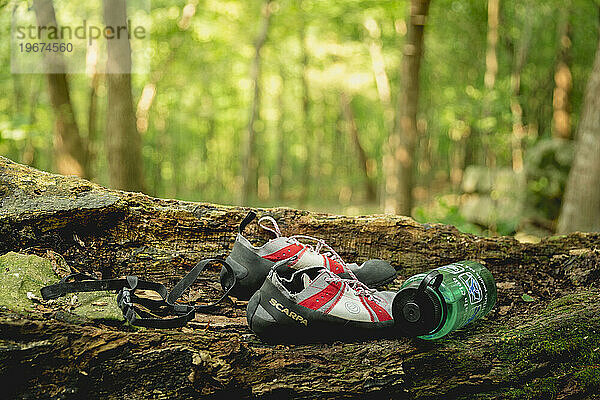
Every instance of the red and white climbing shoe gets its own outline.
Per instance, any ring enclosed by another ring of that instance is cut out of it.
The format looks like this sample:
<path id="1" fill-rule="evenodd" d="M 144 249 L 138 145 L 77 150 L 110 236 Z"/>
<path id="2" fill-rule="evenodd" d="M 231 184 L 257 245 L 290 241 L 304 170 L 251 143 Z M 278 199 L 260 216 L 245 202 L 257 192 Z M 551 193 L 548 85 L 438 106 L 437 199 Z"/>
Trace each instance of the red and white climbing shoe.
<path id="1" fill-rule="evenodd" d="M 369 288 L 359 281 L 343 278 L 322 267 L 309 267 L 294 272 L 290 279 L 283 278 L 274 267 L 261 287 L 250 299 L 247 309 L 247 318 L 250 329 L 264 340 L 279 342 L 301 342 L 307 340 L 337 340 L 391 336 L 395 333 L 391 307 L 396 293 L 388 291 L 378 291 Z"/>
<path id="2" fill-rule="evenodd" d="M 250 298 L 261 286 L 270 270 L 276 262 L 281 262 L 282 269 L 288 269 L 290 274 L 295 270 L 315 266 L 320 266 L 344 278 L 357 279 L 370 287 L 379 287 L 392 281 L 396 275 L 396 271 L 388 262 L 376 259 L 368 260 L 359 266 L 355 263 L 345 263 L 339 255 L 328 245 L 320 239 L 305 235 L 283 236 L 276 221 L 271 216 L 265 216 L 259 219 L 258 223 L 264 229 L 273 233 L 276 237 L 259 247 L 253 246 L 242 234 L 245 228 L 257 215 L 251 211 L 240 224 L 239 231 L 231 253 L 226 260 L 233 269 L 238 282 L 230 291 L 231 295 L 243 300 Z M 221 282 L 224 288 L 229 288 L 232 278 L 225 269 L 221 269 Z M 263 222 L 270 222 L 272 227 L 266 226 Z"/>

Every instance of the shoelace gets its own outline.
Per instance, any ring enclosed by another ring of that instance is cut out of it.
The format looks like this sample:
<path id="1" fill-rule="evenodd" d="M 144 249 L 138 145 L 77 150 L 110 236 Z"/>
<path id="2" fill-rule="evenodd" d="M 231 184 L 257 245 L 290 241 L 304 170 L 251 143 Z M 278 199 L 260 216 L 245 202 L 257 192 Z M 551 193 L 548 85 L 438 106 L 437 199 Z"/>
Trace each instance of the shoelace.
<path id="1" fill-rule="evenodd" d="M 357 280 L 357 278 L 353 272 L 347 267 L 345 262 L 337 252 L 323 240 L 321 239 L 306 235 L 295 235 L 287 237 L 288 242 L 301 245 L 318 254 L 321 254 L 341 264 L 344 268 L 348 272 L 352 279 Z M 273 233 L 278 238 L 282 236 L 280 229 L 275 219 L 270 216 L 263 216 L 258 221 L 259 226 L 264 229 Z M 302 239 L 316 242 L 316 247 L 314 247 L 310 244 L 301 242 L 300 239 Z M 266 220 L 272 224 L 274 229 L 272 229 L 261 223 Z M 320 253 L 322 249 L 327 250 L 323 253 Z"/>
<path id="2" fill-rule="evenodd" d="M 370 288 L 363 283 L 356 279 L 345 279 L 340 277 L 336 274 L 326 269 L 323 269 L 328 276 L 324 280 L 328 283 L 337 282 L 341 282 L 342 285 L 346 285 L 350 289 L 358 296 L 362 295 L 362 296 L 371 300 L 380 300 L 374 294 L 376 290 Z"/>

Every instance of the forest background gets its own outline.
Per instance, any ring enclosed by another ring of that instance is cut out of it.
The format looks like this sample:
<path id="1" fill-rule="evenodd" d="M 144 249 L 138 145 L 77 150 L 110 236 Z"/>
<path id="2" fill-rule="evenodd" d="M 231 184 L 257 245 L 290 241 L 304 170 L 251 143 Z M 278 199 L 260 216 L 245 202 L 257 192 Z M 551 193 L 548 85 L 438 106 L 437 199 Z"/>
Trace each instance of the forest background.
<path id="1" fill-rule="evenodd" d="M 598 60 L 599 4 L 594 1 L 575 0 L 535 2 L 425 0 L 383 1 L 258 0 L 244 1 L 188 0 L 150 2 L 149 72 L 104 74 L 88 62 L 86 74 L 26 74 L 10 72 L 14 46 L 11 36 L 15 10 L 25 4 L 38 15 L 54 15 L 58 27 L 82 5 L 64 0 L 0 1 L 0 8 L 0 154 L 42 170 L 79 175 L 105 186 L 183 200 L 266 207 L 281 206 L 353 215 L 389 212 L 412 216 L 419 221 L 450 223 L 463 231 L 486 235 L 514 235 L 527 242 L 557 232 L 600 229 L 600 66 Z M 105 18 L 127 18 L 115 11 L 122 0 L 105 0 L 96 5 Z"/>

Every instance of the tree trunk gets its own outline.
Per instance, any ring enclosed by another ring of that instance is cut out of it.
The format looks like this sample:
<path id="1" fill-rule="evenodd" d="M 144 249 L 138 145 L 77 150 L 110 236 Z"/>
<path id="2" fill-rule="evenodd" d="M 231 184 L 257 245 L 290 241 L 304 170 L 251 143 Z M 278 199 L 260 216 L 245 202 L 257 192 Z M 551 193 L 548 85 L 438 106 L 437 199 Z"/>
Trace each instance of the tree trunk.
<path id="1" fill-rule="evenodd" d="M 487 37 L 486 60 L 486 68 L 484 76 L 485 95 L 483 101 L 482 121 L 492 116 L 492 98 L 498 69 L 497 50 L 500 7 L 500 0 L 488 0 L 487 4 L 488 8 L 488 26 Z M 481 140 L 485 165 L 491 168 L 495 168 L 495 153 L 493 147 L 492 139 L 497 123 L 492 126 L 489 126 L 479 132 L 481 136 Z"/>
<path id="2" fill-rule="evenodd" d="M 32 79 L 28 108 L 29 106 L 28 118 L 30 126 L 34 126 L 37 120 L 37 110 L 41 89 L 43 82 L 41 79 Z M 35 167 L 37 166 L 38 158 L 36 149 L 33 143 L 33 135 L 31 131 L 28 131 L 26 144 L 22 156 L 22 163 Z"/>
<path id="3" fill-rule="evenodd" d="M 494 88 L 498 70 L 497 50 L 500 9 L 500 0 L 487 0 L 487 39 L 484 80 L 484 96 L 482 102 L 480 121 L 484 121 L 490 117 L 492 112 L 492 92 Z M 469 135 L 464 139 L 464 155 L 463 170 L 470 165 L 478 165 L 482 163 L 490 167 L 495 167 L 495 156 L 492 146 L 491 140 L 494 131 L 494 127 L 481 127 L 476 125 L 471 128 Z M 516 104 L 511 100 L 511 109 L 514 119 L 519 119 L 518 113 L 523 111 L 519 108 L 515 109 Z M 515 82 L 513 79 L 513 86 Z"/>
<path id="4" fill-rule="evenodd" d="M 309 58 L 306 43 L 306 17 L 301 9 L 301 20 L 299 33 L 299 37 L 301 52 L 301 70 L 300 74 L 302 92 L 301 111 L 301 118 L 304 146 L 304 157 L 302 169 L 302 176 L 301 181 L 302 185 L 299 204 L 303 207 L 310 198 L 311 192 L 312 165 L 313 161 L 313 143 L 314 137 L 312 119 L 311 121 L 310 96 L 308 77 L 308 70 Z"/>
<path id="5" fill-rule="evenodd" d="M 600 275 L 600 234 L 580 234 L 544 239 L 538 244 L 521 243 L 510 237 L 483 238 L 461 233 L 451 226 L 422 224 L 402 216 L 338 217 L 283 208 L 257 211 L 277 217 L 285 233 L 303 233 L 327 239 L 349 262 L 378 257 L 390 260 L 401 276 L 391 287 L 396 289 L 405 277 L 447 263 L 471 257 L 485 263 L 495 277 L 499 291 L 498 304 L 486 318 L 437 342 L 397 339 L 345 343 L 275 346 L 262 344 L 247 328 L 244 315 L 245 302 L 229 302 L 211 315 L 200 315 L 184 329 L 158 330 L 109 326 L 61 311 L 49 303 L 23 316 L 0 305 L 0 383 L 7 398 L 73 398 L 138 399 L 151 397 L 177 399 L 205 396 L 236 398 L 397 398 L 401 399 L 476 398 L 582 398 L 598 391 L 597 370 L 597 360 L 600 343 L 600 291 L 591 287 Z M 112 191 L 78 178 L 47 174 L 0 157 L 0 252 L 17 251 L 55 257 L 62 256 L 72 267 L 84 272 L 101 271 L 103 278 L 131 274 L 171 285 L 203 257 L 225 257 L 234 242 L 237 226 L 248 209 L 152 198 L 141 194 Z M 219 292 L 218 271 L 210 270 L 195 287 L 204 297 Z M 259 233 L 252 225 L 250 236 Z"/>
<path id="6" fill-rule="evenodd" d="M 571 139 L 571 129 L 570 106 L 569 96 L 572 85 L 572 77 L 570 69 L 571 59 L 571 26 L 569 20 L 570 9 L 570 4 L 560 9 L 559 36 L 559 49 L 554 77 L 555 87 L 553 94 L 553 113 L 552 124 L 553 128 L 552 132 L 554 137 L 565 139 Z"/>
<path id="7" fill-rule="evenodd" d="M 347 130 L 358 155 L 358 161 L 361 169 L 364 175 L 364 180 L 366 197 L 369 202 L 374 203 L 377 198 L 377 193 L 375 184 L 370 175 L 369 160 L 365 151 L 361 143 L 359 134 L 353 110 L 352 109 L 351 100 L 346 94 L 341 94 L 342 111 L 346 120 Z"/>
<path id="8" fill-rule="evenodd" d="M 276 176 L 275 174 L 273 185 L 275 189 L 275 194 L 274 198 L 281 202 L 284 198 L 286 181 L 284 169 L 286 164 L 286 135 L 287 131 L 286 124 L 286 115 L 284 95 L 284 90 L 286 83 L 286 75 L 284 65 L 280 63 L 280 68 L 281 86 L 278 95 L 278 106 L 279 112 L 277 124 L 277 130 L 278 146 L 276 166 Z"/>
<path id="9" fill-rule="evenodd" d="M 600 173 L 600 42 L 596 52 L 595 61 L 588 82 L 577 133 L 577 142 L 574 161 L 570 171 L 566 187 L 561 211 L 558 222 L 557 231 L 563 233 L 575 231 L 600 231 L 600 187 L 598 180 Z"/>
<path id="10" fill-rule="evenodd" d="M 144 184 L 141 145 L 141 138 L 136 128 L 136 122 L 133 102 L 131 82 L 131 50 L 128 36 L 122 32 L 118 38 L 114 32 L 115 38 L 107 40 L 107 56 L 106 79 L 108 103 L 107 107 L 106 142 L 110 181 L 112 186 L 118 189 L 137 191 L 144 191 Z M 103 0 L 105 25 L 112 27 L 118 27 L 127 26 L 126 4 L 124 0 Z"/>
<path id="11" fill-rule="evenodd" d="M 403 338 L 356 342 L 276 346 L 263 344 L 248 330 L 244 315 L 245 302 L 229 302 L 210 315 L 199 315 L 183 329 L 159 330 L 109 326 L 58 310 L 56 305 L 45 304 L 24 315 L 0 306 L 0 383 L 7 398 L 158 398 L 181 399 L 204 396 L 216 398 L 387 398 L 410 399 L 454 398 L 584 398 L 598 392 L 597 364 L 600 341 L 600 292 L 593 285 L 600 275 L 600 234 L 578 234 L 544 239 L 538 244 L 521 243 L 510 237 L 483 238 L 461 233 L 451 226 L 418 223 L 403 216 L 338 217 L 283 208 L 256 211 L 275 216 L 286 234 L 301 233 L 325 238 L 349 262 L 378 257 L 390 260 L 401 276 L 391 286 L 396 290 L 402 279 L 445 263 L 470 258 L 486 263 L 498 283 L 498 304 L 486 318 L 450 335 L 447 340 L 428 342 Z M 12 251 L 64 258 L 70 266 L 84 272 L 100 271 L 104 278 L 132 274 L 171 285 L 203 257 L 225 257 L 232 246 L 238 225 L 248 209 L 152 198 L 141 194 L 113 191 L 80 179 L 44 173 L 0 157 L 0 254 Z M 202 297 L 219 293 L 218 270 L 209 270 L 194 287 Z M 258 234 L 257 226 L 250 226 L 250 237 Z"/>
<path id="12" fill-rule="evenodd" d="M 423 50 L 424 29 L 430 2 L 429 0 L 412 0 L 410 7 L 407 40 L 404 47 L 401 78 L 402 84 L 394 132 L 390 139 L 390 145 L 393 155 L 393 161 L 396 171 L 390 182 L 386 183 L 386 194 L 390 199 L 387 203 L 386 209 L 393 207 L 397 214 L 410 215 L 413 203 L 412 191 L 414 183 L 414 169 L 417 138 L 417 130 L 416 125 L 419 94 L 419 73 Z"/>
<path id="13" fill-rule="evenodd" d="M 86 146 L 81 138 L 70 96 L 70 91 L 63 58 L 61 52 L 44 52 L 44 60 L 47 70 L 47 78 L 49 95 L 55 117 L 54 142 L 55 164 L 57 169 L 60 173 L 85 177 L 89 176 Z M 52 0 L 35 0 L 33 5 L 39 27 L 58 27 Z"/>
<path id="14" fill-rule="evenodd" d="M 393 133 L 394 110 L 391 99 L 391 90 L 388 76 L 386 71 L 380 38 L 381 32 L 380 28 L 376 20 L 372 18 L 366 18 L 364 25 L 370 35 L 369 51 L 371 58 L 371 63 L 379 98 L 383 111 L 383 124 L 388 139 Z M 379 185 L 380 205 L 384 212 L 391 213 L 395 211 L 395 200 L 386 194 L 386 182 L 395 180 L 395 166 L 389 139 L 384 145 L 382 152 L 382 170 L 384 178 L 381 185 Z M 388 200 L 391 200 L 388 205 Z"/>
<path id="15" fill-rule="evenodd" d="M 250 112 L 247 129 L 247 134 L 242 168 L 243 186 L 241 200 L 240 198 L 241 205 L 246 205 L 251 196 L 255 195 L 257 191 L 258 169 L 258 158 L 256 152 L 256 137 L 255 124 L 259 116 L 261 87 L 260 89 L 261 67 L 261 51 L 267 39 L 269 29 L 271 14 L 271 0 L 266 0 L 263 6 L 262 13 L 262 25 L 258 34 L 255 40 L 254 48 L 255 52 L 251 68 L 251 79 L 253 83 L 253 96 L 250 108 Z"/>
<path id="16" fill-rule="evenodd" d="M 95 173 L 94 169 L 92 167 L 96 158 L 97 152 L 97 119 L 98 97 L 98 88 L 101 80 L 101 76 L 96 69 L 97 60 L 93 66 L 92 74 L 90 82 L 89 92 L 88 117 L 87 125 L 88 129 L 87 144 L 88 160 L 90 180 L 94 177 Z M 95 47 L 93 51 L 98 51 Z"/>
<path id="17" fill-rule="evenodd" d="M 520 39 L 513 45 L 513 67 L 511 75 L 511 81 L 512 93 L 510 101 L 510 107 L 512 115 L 512 135 L 511 139 L 512 155 L 512 163 L 513 171 L 517 173 L 523 171 L 523 149 L 522 142 L 526 134 L 523 122 L 523 109 L 519 100 L 521 92 L 521 73 L 527 59 L 532 31 L 532 24 L 527 19 L 523 24 L 522 33 Z"/>
<path id="18" fill-rule="evenodd" d="M 484 85 L 487 90 L 492 90 L 495 85 L 496 76 L 498 71 L 498 64 L 496 51 L 498 40 L 499 12 L 499 0 L 488 0 L 488 24 L 487 39 L 486 62 L 486 68 L 484 78 Z"/>

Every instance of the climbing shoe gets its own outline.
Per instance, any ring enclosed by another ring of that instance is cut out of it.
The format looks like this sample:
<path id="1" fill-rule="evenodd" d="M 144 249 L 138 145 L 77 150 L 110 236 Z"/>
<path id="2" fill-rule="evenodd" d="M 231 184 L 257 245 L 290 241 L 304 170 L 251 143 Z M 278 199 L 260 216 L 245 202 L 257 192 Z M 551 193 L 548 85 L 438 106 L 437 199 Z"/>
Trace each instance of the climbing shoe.
<path id="1" fill-rule="evenodd" d="M 240 225 L 237 237 L 232 250 L 226 261 L 233 269 L 238 282 L 231 289 L 230 294 L 242 300 L 247 300 L 260 288 L 270 270 L 276 262 L 294 259 L 291 263 L 282 263 L 282 268 L 295 270 L 312 266 L 320 266 L 327 269 L 343 278 L 357 279 L 369 287 L 380 287 L 392 281 L 396 275 L 396 271 L 388 262 L 376 259 L 368 260 L 359 266 L 355 263 L 345 263 L 335 251 L 321 239 L 303 235 L 283 236 L 276 221 L 271 216 L 265 216 L 259 219 L 258 223 L 264 229 L 273 233 L 276 237 L 259 247 L 253 246 L 243 234 L 245 227 L 256 218 L 256 213 L 250 211 Z M 230 288 L 232 279 L 225 268 L 221 268 L 221 283 L 224 288 Z M 263 224 L 266 220 L 272 224 L 272 228 Z"/>
<path id="2" fill-rule="evenodd" d="M 344 279 L 330 270 L 320 267 L 310 267 L 294 271 L 289 279 L 280 275 L 275 268 L 270 272 L 259 290 L 250 298 L 247 308 L 247 319 L 250 329 L 262 339 L 269 342 L 300 342 L 318 340 L 339 340 L 393 336 L 395 331 L 391 308 L 395 293 L 388 291 L 379 292 L 368 287 L 359 281 L 351 279 Z"/>

